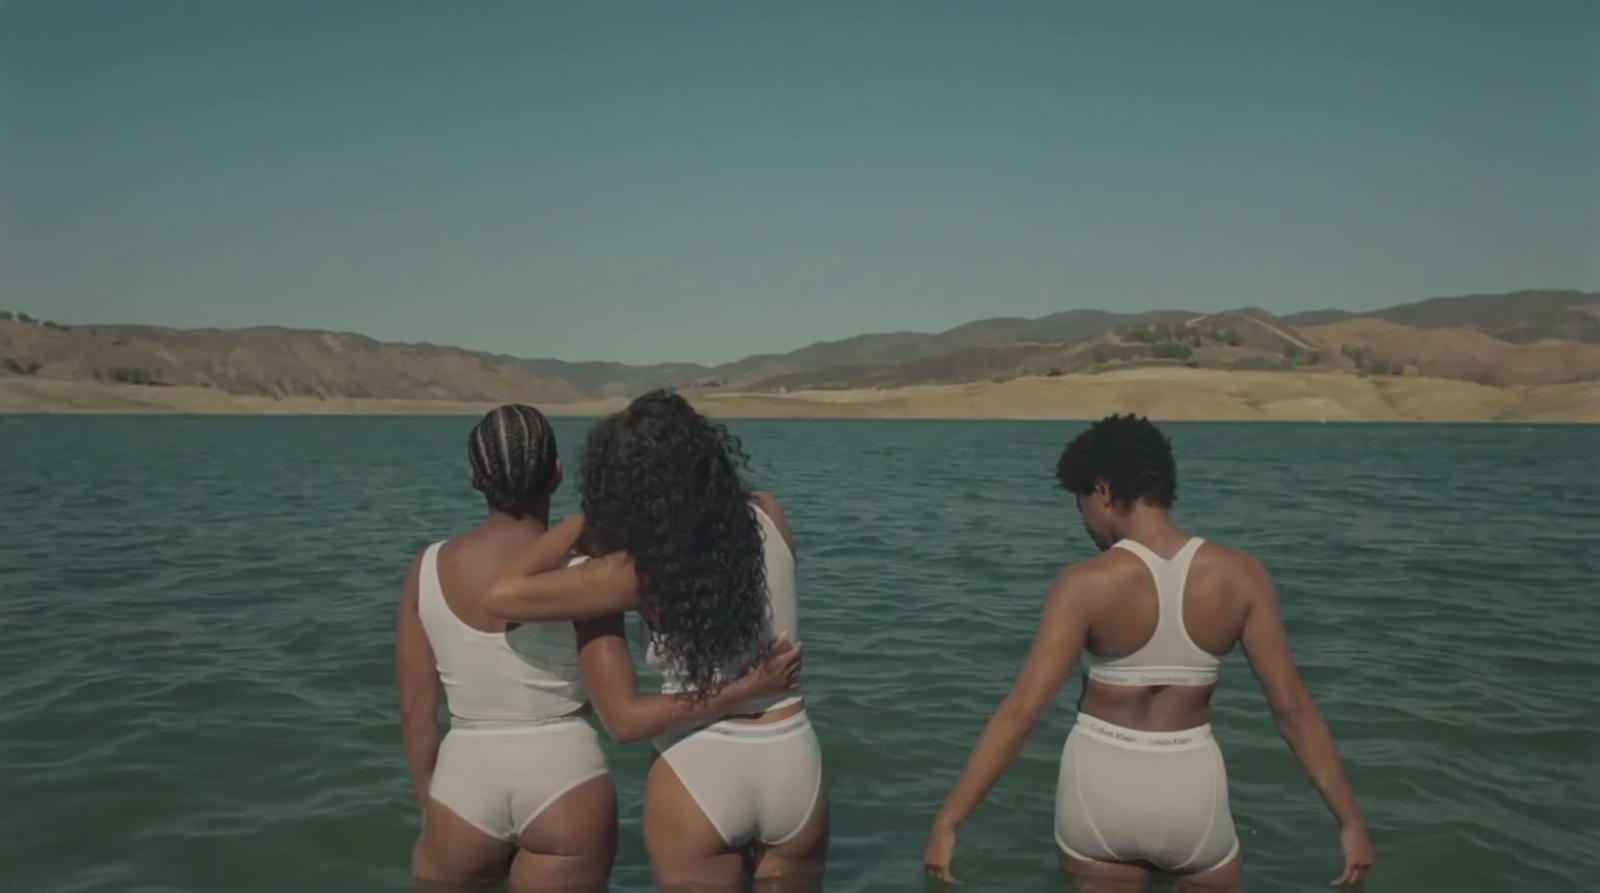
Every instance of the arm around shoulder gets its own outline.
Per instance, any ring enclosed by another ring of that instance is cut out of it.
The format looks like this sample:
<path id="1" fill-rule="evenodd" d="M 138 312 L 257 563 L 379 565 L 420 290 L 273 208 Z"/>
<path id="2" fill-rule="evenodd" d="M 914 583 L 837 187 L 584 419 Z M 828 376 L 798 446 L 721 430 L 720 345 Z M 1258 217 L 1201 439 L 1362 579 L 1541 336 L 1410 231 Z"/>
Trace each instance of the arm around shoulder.
<path id="1" fill-rule="evenodd" d="M 622 554 L 606 555 L 575 566 L 567 566 L 582 522 L 570 519 L 537 540 L 491 584 L 484 596 L 484 605 L 494 615 L 511 622 L 546 622 L 583 620 L 636 609 L 638 605 L 636 576 L 631 562 Z"/>
<path id="2" fill-rule="evenodd" d="M 791 688 L 798 674 L 800 653 L 797 645 L 760 663 L 746 675 L 723 686 L 717 693 L 704 698 L 686 694 L 640 694 L 626 639 L 623 618 L 619 613 L 575 623 L 579 645 L 580 663 L 586 687 L 607 732 L 618 743 L 631 743 L 681 728 L 710 722 L 760 696 Z"/>

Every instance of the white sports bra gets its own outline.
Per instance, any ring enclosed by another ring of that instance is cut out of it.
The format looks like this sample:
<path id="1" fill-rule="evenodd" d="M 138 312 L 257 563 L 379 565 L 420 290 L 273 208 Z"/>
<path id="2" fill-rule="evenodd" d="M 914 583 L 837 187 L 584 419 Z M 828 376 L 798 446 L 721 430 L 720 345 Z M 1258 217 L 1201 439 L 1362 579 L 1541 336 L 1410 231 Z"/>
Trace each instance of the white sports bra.
<path id="1" fill-rule="evenodd" d="M 719 677 L 725 680 L 736 679 L 779 633 L 786 633 L 793 642 L 799 642 L 794 555 L 776 525 L 758 505 L 753 508 L 760 524 L 768 592 L 769 611 L 756 647 L 720 670 Z M 663 693 L 681 692 L 686 687 L 682 676 L 675 672 L 660 649 L 655 633 L 647 629 L 645 664 L 661 673 Z M 798 688 L 785 693 L 771 695 L 740 705 L 735 712 L 742 714 L 762 713 L 798 703 L 802 700 Z"/>
<path id="2" fill-rule="evenodd" d="M 1183 622 L 1183 603 L 1186 579 L 1191 563 L 1203 540 L 1195 536 L 1170 560 L 1163 559 L 1141 544 L 1124 538 L 1113 546 L 1136 554 L 1146 565 L 1154 578 L 1158 601 L 1158 616 L 1155 629 L 1148 641 L 1132 654 L 1112 659 L 1100 658 L 1084 650 L 1082 658 L 1088 677 L 1103 684 L 1129 686 L 1203 686 L 1216 684 L 1222 659 L 1196 645 L 1189 636 Z"/>
<path id="3" fill-rule="evenodd" d="M 487 727 L 545 722 L 571 715 L 585 706 L 588 697 L 580 673 L 575 630 L 571 622 L 521 624 L 504 633 L 483 632 L 468 625 L 455 614 L 444 599 L 438 576 L 437 556 L 441 543 L 435 543 L 425 550 L 420 571 L 418 612 L 434 654 L 454 728 Z"/>

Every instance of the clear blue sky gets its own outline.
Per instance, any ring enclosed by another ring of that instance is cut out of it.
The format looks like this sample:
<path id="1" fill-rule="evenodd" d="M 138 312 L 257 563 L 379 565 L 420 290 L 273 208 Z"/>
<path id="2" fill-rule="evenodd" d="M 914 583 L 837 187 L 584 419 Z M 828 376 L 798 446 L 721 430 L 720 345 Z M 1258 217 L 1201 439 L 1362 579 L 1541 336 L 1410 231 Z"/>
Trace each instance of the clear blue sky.
<path id="1" fill-rule="evenodd" d="M 937 330 L 989 315 L 1041 315 L 1068 308 L 1368 308 L 1444 294 L 1600 284 L 1600 3 L 1407 0 L 1400 2 L 726 2 L 79 2 L 6 0 L 0 14 L 0 305 L 70 322 L 143 322 L 185 326 L 294 325 L 564 359 L 718 361 L 876 330 Z"/>

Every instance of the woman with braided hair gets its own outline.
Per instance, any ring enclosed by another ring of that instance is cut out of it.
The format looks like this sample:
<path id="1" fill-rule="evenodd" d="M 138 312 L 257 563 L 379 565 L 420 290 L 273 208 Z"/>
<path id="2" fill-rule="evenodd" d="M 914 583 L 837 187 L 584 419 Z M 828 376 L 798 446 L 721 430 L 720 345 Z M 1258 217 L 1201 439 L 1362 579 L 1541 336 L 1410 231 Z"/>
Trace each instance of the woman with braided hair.
<path id="1" fill-rule="evenodd" d="M 414 559 L 404 581 L 396 634 L 396 659 L 404 748 L 423 822 L 411 859 L 417 882 L 475 886 L 509 879 L 511 889 L 603 889 L 609 877 L 616 846 L 616 797 L 590 714 L 577 634 L 571 622 L 509 623 L 487 610 L 484 597 L 492 581 L 525 549 L 547 537 L 550 498 L 563 479 L 553 430 L 540 411 L 525 405 L 504 405 L 487 414 L 472 430 L 467 443 L 472 487 L 486 497 L 488 516 L 471 530 L 427 547 Z M 788 689 L 798 668 L 798 652 L 761 663 L 708 703 L 685 696 L 660 695 L 610 699 L 608 708 L 641 734 L 660 734 Z M 441 686 L 450 712 L 450 731 L 439 739 L 436 709 Z M 606 668 L 585 656 L 583 665 Z"/>
<path id="2" fill-rule="evenodd" d="M 699 414 L 681 396 L 657 390 L 593 427 L 586 446 L 581 483 L 582 514 L 565 520 L 508 567 L 488 593 L 488 610 L 507 620 L 525 622 L 577 621 L 586 674 L 603 722 L 617 736 L 619 722 L 609 702 L 638 691 L 620 618 L 625 611 L 638 611 L 646 631 L 645 661 L 662 674 L 662 689 L 714 704 L 734 679 L 798 633 L 793 542 L 782 511 L 772 495 L 752 491 L 739 476 L 743 454 L 736 438 Z M 646 781 L 644 833 L 657 884 L 666 889 L 732 889 L 751 879 L 808 888 L 820 883 L 829 841 L 829 810 L 820 749 L 798 688 L 714 713 L 711 721 L 689 731 L 654 735 L 655 756 Z M 591 667 L 604 656 L 608 669 Z M 583 557 L 569 562 L 567 549 Z"/>

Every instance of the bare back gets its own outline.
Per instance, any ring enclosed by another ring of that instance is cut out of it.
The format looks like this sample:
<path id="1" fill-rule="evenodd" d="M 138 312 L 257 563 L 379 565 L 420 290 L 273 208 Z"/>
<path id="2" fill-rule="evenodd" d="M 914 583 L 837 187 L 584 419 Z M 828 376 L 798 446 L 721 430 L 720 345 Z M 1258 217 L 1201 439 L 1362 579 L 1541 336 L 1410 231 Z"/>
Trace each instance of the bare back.
<path id="1" fill-rule="evenodd" d="M 1156 584 L 1150 568 L 1133 552 L 1115 547 L 1079 566 L 1083 582 L 1091 594 L 1091 613 L 1086 649 L 1095 656 L 1108 659 L 1134 654 L 1148 643 L 1156 632 L 1160 609 Z M 1208 542 L 1200 545 L 1182 583 L 1182 626 L 1190 641 L 1202 651 L 1221 657 L 1231 652 L 1241 637 L 1253 595 L 1250 569 L 1255 560 L 1244 553 Z M 1147 731 L 1177 731 L 1209 723 L 1210 701 L 1216 685 L 1109 685 L 1086 677 L 1079 710 L 1113 723 Z M 1160 541 L 1143 544 L 1161 558 L 1172 558 L 1189 538 L 1175 531 Z"/>
<path id="2" fill-rule="evenodd" d="M 437 560 L 439 581 L 446 604 L 463 623 L 481 632 L 500 633 L 514 627 L 490 613 L 485 606 L 483 596 L 497 577 L 532 540 L 523 530 L 492 530 L 478 527 L 451 539 L 440 547 Z"/>

